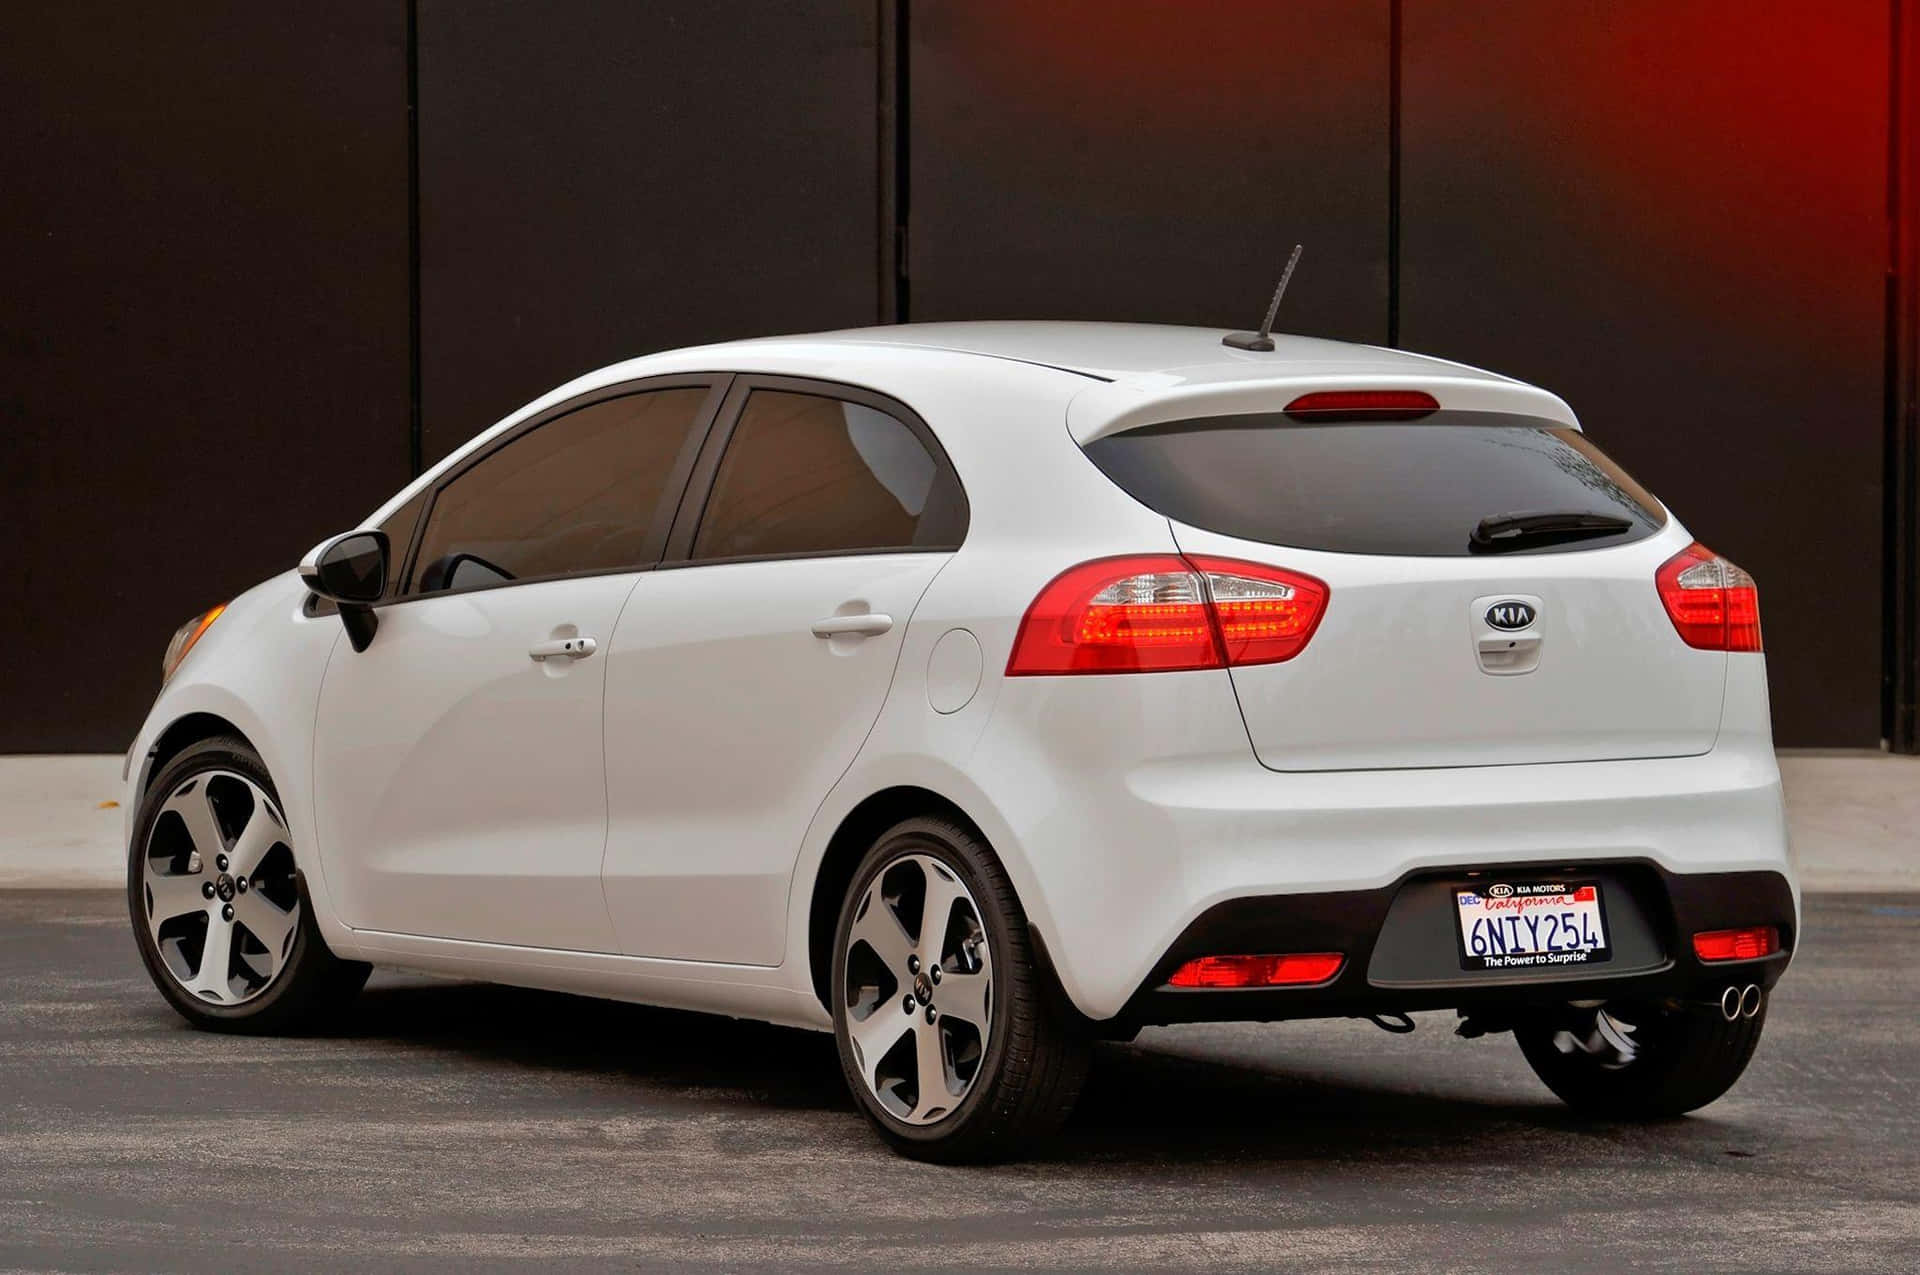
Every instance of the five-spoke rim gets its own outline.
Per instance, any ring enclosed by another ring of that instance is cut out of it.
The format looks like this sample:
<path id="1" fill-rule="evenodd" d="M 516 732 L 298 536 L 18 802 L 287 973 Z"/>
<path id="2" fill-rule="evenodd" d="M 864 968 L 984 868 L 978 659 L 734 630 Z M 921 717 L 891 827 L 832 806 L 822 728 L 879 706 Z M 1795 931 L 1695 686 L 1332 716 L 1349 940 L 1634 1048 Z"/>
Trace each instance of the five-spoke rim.
<path id="1" fill-rule="evenodd" d="M 904 1124 L 927 1125 L 948 1116 L 963 1102 L 977 1079 L 989 1039 L 994 992 L 990 951 L 980 910 L 956 872 L 927 853 L 903 853 L 874 877 L 852 916 L 840 989 L 856 1068 L 879 1106 Z"/>
<path id="2" fill-rule="evenodd" d="M 208 770 L 181 782 L 166 798 L 152 824 L 142 855 L 142 898 L 147 926 L 163 965 L 183 989 L 200 1000 L 223 1006 L 239 1005 L 267 991 L 285 968 L 297 935 L 300 906 L 289 833 L 282 812 L 256 781 L 230 770 Z"/>

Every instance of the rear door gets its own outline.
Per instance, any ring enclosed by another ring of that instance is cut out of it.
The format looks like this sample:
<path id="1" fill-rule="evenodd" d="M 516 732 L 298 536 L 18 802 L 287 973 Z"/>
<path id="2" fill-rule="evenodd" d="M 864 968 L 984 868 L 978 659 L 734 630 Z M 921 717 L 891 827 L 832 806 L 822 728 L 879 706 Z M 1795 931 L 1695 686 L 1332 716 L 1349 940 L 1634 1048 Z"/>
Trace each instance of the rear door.
<path id="1" fill-rule="evenodd" d="M 964 536 L 966 509 L 960 486 L 932 433 L 903 405 L 847 387 L 769 377 L 740 377 L 728 399 L 675 528 L 666 561 L 635 590 L 608 651 L 606 738 L 610 816 L 603 882 L 621 951 L 652 957 L 774 966 L 784 954 L 788 889 L 802 838 L 822 800 L 853 760 L 885 701 L 909 618 L 926 588 Z"/>
<path id="2" fill-rule="evenodd" d="M 1123 432 L 1088 443 L 1087 452 L 1118 484 L 1169 517 L 1182 550 L 1270 564 L 1318 577 L 1330 587 L 1330 603 L 1308 647 L 1292 661 L 1233 668 L 1232 679 L 1255 750 L 1263 764 L 1280 770 L 1333 770 L 1554 762 L 1687 755 L 1710 750 L 1719 730 L 1727 656 L 1681 642 L 1659 599 L 1654 573 L 1689 540 L 1647 493 L 1575 429 L 1533 418 L 1480 412 L 1436 412 L 1417 420 L 1298 419 L 1279 413 L 1211 417 Z"/>

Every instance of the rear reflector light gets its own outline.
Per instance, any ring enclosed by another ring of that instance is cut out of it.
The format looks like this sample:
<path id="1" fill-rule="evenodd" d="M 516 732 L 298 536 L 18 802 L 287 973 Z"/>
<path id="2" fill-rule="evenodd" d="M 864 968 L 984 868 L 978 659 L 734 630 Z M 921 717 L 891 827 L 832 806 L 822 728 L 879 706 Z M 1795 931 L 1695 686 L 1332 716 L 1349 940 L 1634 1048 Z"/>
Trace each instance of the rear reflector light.
<path id="1" fill-rule="evenodd" d="M 1067 570 L 1047 585 L 1031 604 L 1021 622 L 1007 666 L 1008 676 L 1174 671 L 1287 661 L 1304 649 L 1325 610 L 1328 587 L 1315 578 L 1277 568 L 1229 559 L 1167 555 L 1142 555 L 1095 560 Z"/>
<path id="2" fill-rule="evenodd" d="M 1402 420 L 1417 419 L 1440 409 L 1434 396 L 1424 392 L 1399 390 L 1314 391 L 1297 397 L 1283 409 L 1288 415 L 1318 420 Z"/>
<path id="3" fill-rule="evenodd" d="M 1697 542 L 1664 563 L 1656 572 L 1656 585 L 1663 604 L 1680 636 L 1688 645 L 1700 649 L 1758 653 L 1763 650 L 1755 579 L 1746 571 Z"/>
<path id="4" fill-rule="evenodd" d="M 1779 933 L 1775 927 L 1753 927 L 1738 929 L 1696 933 L 1693 937 L 1693 944 L 1696 955 L 1701 961 L 1712 962 L 1753 959 L 1770 955 L 1779 950 Z"/>
<path id="5" fill-rule="evenodd" d="M 1187 961 L 1167 980 L 1172 987 L 1214 989 L 1309 985 L 1323 983 L 1333 978 L 1343 964 L 1344 957 L 1337 953 L 1209 956 Z"/>

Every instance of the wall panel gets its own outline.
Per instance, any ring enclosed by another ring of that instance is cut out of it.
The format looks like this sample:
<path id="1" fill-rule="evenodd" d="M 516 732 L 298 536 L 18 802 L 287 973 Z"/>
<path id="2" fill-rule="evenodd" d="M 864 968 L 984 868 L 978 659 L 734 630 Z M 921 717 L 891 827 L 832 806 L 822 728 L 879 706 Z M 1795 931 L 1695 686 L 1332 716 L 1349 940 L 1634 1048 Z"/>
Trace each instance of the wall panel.
<path id="1" fill-rule="evenodd" d="M 629 5 L 584 0 L 531 4 L 502 0 L 422 0 L 419 17 L 422 391 L 426 462 L 567 378 L 620 358 L 706 341 L 874 322 L 877 200 L 875 8 L 852 0 L 818 0 L 772 5 L 740 0 Z"/>
<path id="2" fill-rule="evenodd" d="M 1883 383 L 1889 8 L 1885 0 L 1836 0 L 1821 5 L 1743 0 L 1579 0 L 1523 6 L 1492 0 L 1405 0 L 1402 343 L 1543 383 L 1566 397 L 1598 440 L 1665 499 L 1698 537 L 1758 575 L 1779 740 L 1784 744 L 1873 746 L 1880 737 Z"/>
<path id="3" fill-rule="evenodd" d="M 1348 339 L 1382 341 L 1387 331 L 1389 21 L 1386 0 L 1236 1 L 1187 7 L 1137 0 L 1026 4 L 1011 0 L 910 5 L 908 261 L 910 312 L 915 319 L 1077 318 L 1257 326 L 1292 244 L 1306 246 L 1278 328 Z"/>
<path id="4" fill-rule="evenodd" d="M 0 264 L 0 491 L 12 535 L 0 626 L 0 753 L 124 750 L 157 689 L 159 660 L 171 631 L 192 614 L 295 562 L 320 537 L 354 523 L 407 476 L 405 17 L 402 4 L 290 0 L 272 5 L 33 4 L 10 6 L 0 92 Z"/>

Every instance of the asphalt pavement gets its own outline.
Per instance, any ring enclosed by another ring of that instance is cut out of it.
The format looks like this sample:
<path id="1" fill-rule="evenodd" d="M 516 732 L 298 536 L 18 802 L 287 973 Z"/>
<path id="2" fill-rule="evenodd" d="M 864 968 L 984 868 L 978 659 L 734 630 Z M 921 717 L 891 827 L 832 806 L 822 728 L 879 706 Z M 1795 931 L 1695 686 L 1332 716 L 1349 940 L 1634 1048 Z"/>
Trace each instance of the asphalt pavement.
<path id="1" fill-rule="evenodd" d="M 1039 1160 L 987 1169 L 948 1169 L 899 1161 L 871 1136 L 845 1094 L 828 1037 L 710 1017 L 483 986 L 379 974 L 338 1032 L 300 1039 L 227 1038 L 188 1030 L 147 983 L 114 892 L 0 892 L 0 1269 L 87 1271 L 645 1269 L 1613 1271 L 1916 1271 L 1920 1261 L 1920 895 L 1810 895 L 1803 951 L 1777 992 L 1756 1061 L 1733 1093 L 1692 1118 L 1646 1126 L 1577 1122 L 1536 1081 L 1508 1037 L 1456 1040 L 1450 1015 L 1429 1014 L 1404 1038 L 1355 1022 L 1163 1028 L 1100 1050 L 1088 1091 L 1066 1135 Z"/>

